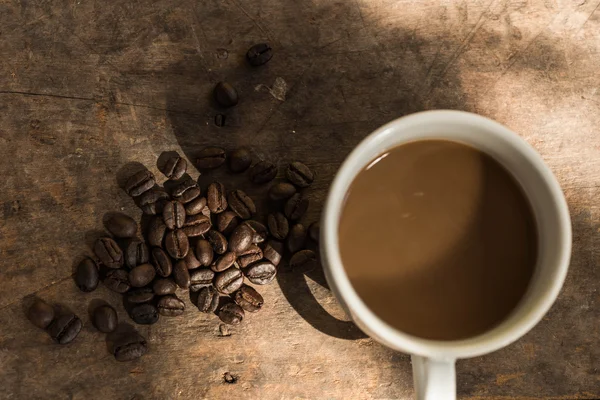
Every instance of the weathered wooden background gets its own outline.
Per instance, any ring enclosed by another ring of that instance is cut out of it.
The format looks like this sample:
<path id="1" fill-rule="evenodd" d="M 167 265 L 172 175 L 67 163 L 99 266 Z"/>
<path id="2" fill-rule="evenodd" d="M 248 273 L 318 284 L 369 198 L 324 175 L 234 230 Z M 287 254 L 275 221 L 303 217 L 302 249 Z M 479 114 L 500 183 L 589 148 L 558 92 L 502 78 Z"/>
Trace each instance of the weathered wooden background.
<path id="1" fill-rule="evenodd" d="M 439 108 L 469 110 L 496 119 L 520 134 L 541 153 L 565 189 L 573 218 L 574 246 L 570 272 L 561 297 L 544 320 L 520 341 L 496 353 L 457 363 L 460 399 L 591 399 L 600 397 L 600 272 L 597 266 L 600 231 L 600 0 L 410 0 L 226 0 L 182 1 L 0 0 L 0 205 L 0 399 L 135 399 L 210 398 L 284 399 L 299 398 L 363 399 L 412 398 L 412 387 L 409 357 L 389 350 L 363 336 L 347 321 L 317 272 L 310 277 L 282 270 L 276 283 L 262 290 L 268 305 L 227 336 L 220 336 L 217 318 L 202 315 L 189 306 L 185 316 L 140 329 L 152 344 L 150 354 L 132 363 L 118 363 L 107 352 L 105 338 L 92 327 L 86 312 L 91 300 L 103 298 L 119 308 L 121 318 L 126 319 L 118 297 L 102 287 L 88 296 L 78 291 L 70 277 L 74 267 L 102 226 L 102 214 L 118 209 L 139 217 L 139 211 L 117 184 L 117 177 L 139 162 L 156 172 L 156 158 L 167 149 L 190 155 L 208 143 L 231 148 L 248 144 L 256 154 L 282 164 L 291 159 L 302 159 L 319 174 L 311 194 L 312 205 L 306 223 L 316 219 L 325 192 L 339 164 L 360 139 L 382 123 L 411 112 Z M 61 348 L 27 322 L 22 311 L 30 294 L 68 306 L 81 316 L 86 326 L 75 342 Z M 217 111 L 210 103 L 211 88 L 218 80 L 229 80 L 241 94 L 240 106 L 227 112 L 227 127 L 219 128 L 212 122 Z M 268 40 L 277 52 L 267 67 L 249 68 L 243 58 L 249 45 Z M 223 383 L 225 371 L 240 377 L 235 384 Z M 260 190 L 247 186 L 253 196 Z"/>

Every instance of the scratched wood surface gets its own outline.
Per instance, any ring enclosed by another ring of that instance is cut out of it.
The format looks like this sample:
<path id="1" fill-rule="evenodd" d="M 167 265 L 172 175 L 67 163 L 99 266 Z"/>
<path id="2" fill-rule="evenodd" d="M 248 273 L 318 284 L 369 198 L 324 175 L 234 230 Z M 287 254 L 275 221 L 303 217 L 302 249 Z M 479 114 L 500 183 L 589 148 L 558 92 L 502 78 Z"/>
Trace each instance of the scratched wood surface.
<path id="1" fill-rule="evenodd" d="M 118 297 L 103 287 L 88 295 L 78 291 L 71 278 L 74 264 L 89 251 L 89 243 L 102 229 L 102 214 L 119 209 L 139 218 L 140 212 L 119 187 L 117 178 L 142 163 L 156 173 L 156 159 L 163 151 L 174 150 L 189 157 L 207 143 L 231 148 L 246 144 L 259 156 L 282 164 L 292 159 L 304 160 L 319 175 L 310 194 L 312 203 L 306 222 L 317 219 L 325 191 L 342 159 L 370 131 L 391 119 L 420 110 L 446 108 L 472 111 L 495 119 L 515 130 L 540 152 L 564 187 L 573 219 L 574 243 L 570 272 L 560 298 L 543 321 L 521 340 L 494 354 L 457 362 L 459 398 L 468 399 L 600 399 L 600 305 L 598 256 L 600 179 L 600 0 L 475 0 L 471 1 L 323 0 L 89 1 L 0 0 L 0 206 L 0 399 L 113 399 L 232 398 L 265 399 L 318 398 L 343 399 L 409 399 L 413 396 L 409 356 L 389 350 L 365 337 L 347 321 L 317 270 L 307 276 L 282 269 L 275 283 L 263 289 L 267 307 L 224 337 L 215 318 L 196 313 L 189 302 L 185 316 L 140 329 L 152 346 L 144 359 L 118 364 L 107 351 L 104 336 L 93 329 L 87 315 L 90 302 L 102 299 L 118 307 L 121 319 L 127 320 Z M 80 315 L 86 325 L 75 342 L 61 348 L 27 322 L 22 311 L 32 295 L 69 307 Z M 226 127 L 214 127 L 215 109 L 210 101 L 211 89 L 218 80 L 227 80 L 239 88 L 240 106 L 226 112 Z M 253 69 L 244 64 L 245 49 L 260 41 L 270 41 L 276 52 L 268 66 Z M 265 191 L 236 181 L 257 197 Z M 239 378 L 235 384 L 223 383 L 226 371 Z"/>

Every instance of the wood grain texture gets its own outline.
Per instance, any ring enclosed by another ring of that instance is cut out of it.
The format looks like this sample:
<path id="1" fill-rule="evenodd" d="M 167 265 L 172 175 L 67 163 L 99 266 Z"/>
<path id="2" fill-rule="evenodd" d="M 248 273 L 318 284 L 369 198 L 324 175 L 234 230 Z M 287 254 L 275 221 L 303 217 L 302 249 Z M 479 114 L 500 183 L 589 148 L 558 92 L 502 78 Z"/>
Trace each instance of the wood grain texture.
<path id="1" fill-rule="evenodd" d="M 420 110 L 446 108 L 476 112 L 495 119 L 519 133 L 540 152 L 558 178 L 567 195 L 573 221 L 574 243 L 570 272 L 559 300 L 540 324 L 522 339 L 497 353 L 458 362 L 458 391 L 461 399 L 600 399 L 600 305 L 598 259 L 600 176 L 600 74 L 600 0 L 459 1 L 326 0 L 88 1 L 4 1 L 0 3 L 0 170 L 4 172 L 0 203 L 0 399 L 125 399 L 222 398 L 273 399 L 312 398 L 350 399 L 387 398 L 410 399 L 413 393 L 409 357 L 389 350 L 365 337 L 347 321 L 317 270 L 308 277 L 282 269 L 276 282 L 263 290 L 267 307 L 223 338 L 217 319 L 196 313 L 189 302 L 184 318 L 163 319 L 156 325 L 140 329 L 150 341 L 150 353 L 133 363 L 117 363 L 107 351 L 104 335 L 95 331 L 86 315 L 91 300 L 103 299 L 118 307 L 121 319 L 127 320 L 118 297 L 103 287 L 88 295 L 79 292 L 70 277 L 74 267 L 101 231 L 103 214 L 118 209 L 138 218 L 141 214 L 116 181 L 142 164 L 157 174 L 156 159 L 164 151 L 175 150 L 191 159 L 203 145 L 250 146 L 254 154 L 282 165 L 293 159 L 302 160 L 316 171 L 307 223 L 317 219 L 323 197 L 340 163 L 353 147 L 373 129 L 394 118 Z M 85 327 L 75 342 L 61 348 L 26 321 L 23 310 L 32 295 L 68 306 L 82 317 Z M 219 111 L 209 101 L 213 85 L 223 79 L 237 87 L 242 101 L 236 108 L 226 111 L 227 125 L 220 129 L 212 122 Z M 276 54 L 267 66 L 252 69 L 243 61 L 246 49 L 258 41 L 272 42 Z M 241 178 L 230 181 L 258 197 L 266 192 Z M 240 378 L 233 384 L 223 383 L 226 371 Z M 287 90 L 272 94 L 275 81 Z"/>

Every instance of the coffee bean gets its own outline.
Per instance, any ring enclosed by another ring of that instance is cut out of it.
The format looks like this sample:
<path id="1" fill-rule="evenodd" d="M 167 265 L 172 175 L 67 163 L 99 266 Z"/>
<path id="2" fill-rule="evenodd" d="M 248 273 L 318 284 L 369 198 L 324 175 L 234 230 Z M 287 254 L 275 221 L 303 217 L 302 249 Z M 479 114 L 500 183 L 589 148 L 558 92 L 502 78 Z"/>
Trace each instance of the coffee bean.
<path id="1" fill-rule="evenodd" d="M 270 187 L 268 194 L 270 199 L 274 201 L 278 201 L 287 199 L 296 193 L 296 187 L 289 183 L 285 182 L 280 182 Z"/>
<path id="2" fill-rule="evenodd" d="M 222 127 L 225 125 L 226 117 L 225 115 L 221 114 L 217 114 L 214 119 L 215 126 Z"/>
<path id="3" fill-rule="evenodd" d="M 221 293 L 226 294 L 230 294 L 234 292 L 240 288 L 243 283 L 244 277 L 241 270 L 235 267 L 231 267 L 226 270 L 216 274 L 214 280 L 214 285 L 217 290 Z"/>
<path id="4" fill-rule="evenodd" d="M 277 266 L 280 262 L 283 255 L 283 247 L 284 249 L 283 243 L 276 240 L 269 240 L 266 244 L 263 249 L 263 255 L 266 260 L 270 261 L 273 265 Z"/>
<path id="5" fill-rule="evenodd" d="M 239 224 L 239 217 L 235 212 L 231 211 L 226 211 L 217 215 L 217 230 L 225 235 L 229 235 Z"/>
<path id="6" fill-rule="evenodd" d="M 212 213 L 217 214 L 222 212 L 226 210 L 228 205 L 227 201 L 225 188 L 223 184 L 219 182 L 213 182 L 208 186 L 207 195 L 207 202 L 209 209 Z"/>
<path id="7" fill-rule="evenodd" d="M 201 262 L 196 258 L 195 252 L 191 249 L 190 250 L 186 256 L 183 261 L 184 261 L 188 270 L 194 269 L 199 267 L 201 266 Z"/>
<path id="8" fill-rule="evenodd" d="M 210 313 L 215 312 L 218 306 L 219 302 L 219 295 L 216 289 L 212 285 L 210 286 L 204 287 L 199 291 L 196 303 L 196 305 L 200 311 L 206 313 Z"/>
<path id="9" fill-rule="evenodd" d="M 187 178 L 173 188 L 172 193 L 172 197 L 183 204 L 190 202 L 198 197 L 202 193 L 197 183 L 191 178 Z"/>
<path id="10" fill-rule="evenodd" d="M 170 257 L 160 248 L 154 247 L 151 252 L 152 261 L 158 275 L 162 277 L 167 277 L 171 275 L 172 269 L 172 265 Z"/>
<path id="11" fill-rule="evenodd" d="M 76 338 L 82 327 L 82 322 L 76 314 L 69 313 L 56 317 L 48 327 L 47 331 L 54 341 L 60 344 L 67 344 Z"/>
<path id="12" fill-rule="evenodd" d="M 214 251 L 209 241 L 202 239 L 197 242 L 195 252 L 196 257 L 200 262 L 201 266 L 207 267 L 211 265 L 214 257 Z"/>
<path id="13" fill-rule="evenodd" d="M 211 265 L 211 269 L 216 272 L 220 272 L 225 270 L 232 266 L 236 260 L 236 253 L 230 251 L 217 258 L 217 260 Z"/>
<path id="14" fill-rule="evenodd" d="M 134 219 L 124 214 L 117 213 L 112 215 L 106 220 L 105 225 L 106 229 L 113 235 L 118 238 L 128 238 L 132 237 L 136 234 L 137 230 L 137 224 Z"/>
<path id="15" fill-rule="evenodd" d="M 130 177 L 126 183 L 125 188 L 126 192 L 132 197 L 136 197 L 151 189 L 155 184 L 155 180 L 154 175 L 149 171 L 145 170 L 137 173 Z"/>
<path id="16" fill-rule="evenodd" d="M 256 245 L 252 244 L 247 249 L 240 253 L 238 255 L 237 261 L 241 268 L 244 268 L 253 263 L 262 259 L 263 257 L 263 253 L 261 249 Z"/>
<path id="17" fill-rule="evenodd" d="M 219 311 L 218 315 L 221 321 L 227 324 L 236 325 L 240 323 L 243 319 L 245 314 L 243 309 L 238 305 L 232 302 L 224 305 Z"/>
<path id="18" fill-rule="evenodd" d="M 150 264 L 141 264 L 130 271 L 128 276 L 129 282 L 132 287 L 143 287 L 149 284 L 155 278 L 156 272 L 154 266 Z"/>
<path id="19" fill-rule="evenodd" d="M 235 302 L 242 308 L 246 311 L 253 312 L 257 312 L 262 308 L 264 301 L 262 296 L 252 287 L 244 284 L 239 290 L 234 293 L 233 297 Z"/>
<path id="20" fill-rule="evenodd" d="M 289 264 L 292 269 L 301 269 L 302 271 L 306 271 L 310 270 L 316 266 L 317 262 L 317 257 L 314 251 L 310 250 L 301 250 L 294 254 L 291 258 Z"/>
<path id="21" fill-rule="evenodd" d="M 217 231 L 211 229 L 207 232 L 206 237 L 211 245 L 215 253 L 222 254 L 226 252 L 228 247 L 228 242 L 224 235 Z"/>
<path id="22" fill-rule="evenodd" d="M 138 324 L 149 325 L 153 324 L 157 322 L 159 318 L 159 314 L 157 309 L 154 305 L 147 303 L 143 304 L 139 304 L 134 306 L 130 309 L 129 314 L 132 320 Z"/>
<path id="23" fill-rule="evenodd" d="M 183 158 L 179 156 L 173 156 L 168 159 L 161 170 L 162 173 L 170 180 L 177 180 L 181 178 L 185 174 L 187 170 L 187 161 Z"/>
<path id="24" fill-rule="evenodd" d="M 252 161 L 252 157 L 250 151 L 246 148 L 240 148 L 233 151 L 229 154 L 228 159 L 229 170 L 234 173 L 240 173 L 246 171 L 250 166 Z"/>
<path id="25" fill-rule="evenodd" d="M 307 232 L 305 227 L 301 224 L 294 224 L 290 230 L 286 243 L 288 251 L 292 254 L 304 249 L 306 242 L 306 238 Z"/>
<path id="26" fill-rule="evenodd" d="M 180 228 L 184 225 L 186 216 L 184 206 L 178 201 L 171 201 L 166 203 L 163 210 L 163 220 L 168 229 L 172 229 Z"/>
<path id="27" fill-rule="evenodd" d="M 291 220 L 297 220 L 301 218 L 304 214 L 308 208 L 309 202 L 307 198 L 303 197 L 300 193 L 295 193 L 286 203 L 284 208 L 284 212 L 286 217 Z"/>
<path id="28" fill-rule="evenodd" d="M 125 265 L 130 269 L 135 267 L 138 265 L 146 263 L 149 261 L 149 252 L 148 248 L 145 243 L 137 239 L 133 239 L 127 242 L 124 253 L 125 253 Z"/>
<path id="29" fill-rule="evenodd" d="M 176 259 L 183 259 L 187 254 L 189 250 L 189 243 L 188 238 L 182 229 L 177 229 L 179 230 L 168 231 L 165 237 L 165 247 L 170 256 Z"/>
<path id="30" fill-rule="evenodd" d="M 304 188 L 308 187 L 312 183 L 314 179 L 314 175 L 312 171 L 304 164 L 300 162 L 291 162 L 286 170 L 286 177 L 290 182 L 299 187 Z"/>
<path id="31" fill-rule="evenodd" d="M 320 224 L 317 220 L 317 222 L 313 222 L 309 227 L 308 230 L 308 234 L 311 239 L 315 242 L 319 243 L 320 233 Z"/>
<path id="32" fill-rule="evenodd" d="M 218 168 L 225 162 L 226 158 L 226 153 L 222 148 L 218 147 L 206 147 L 198 153 L 196 161 L 196 165 L 199 169 L 204 170 Z"/>
<path id="33" fill-rule="evenodd" d="M 189 288 L 190 284 L 190 274 L 186 265 L 185 260 L 179 260 L 175 265 L 173 269 L 173 278 L 176 284 L 181 288 L 185 289 Z"/>
<path id="34" fill-rule="evenodd" d="M 277 239 L 282 240 L 286 238 L 289 232 L 289 223 L 286 217 L 280 212 L 276 212 L 268 215 L 267 220 L 267 226 L 268 224 L 270 234 Z"/>
<path id="35" fill-rule="evenodd" d="M 277 168 L 272 163 L 265 161 L 260 161 L 251 167 L 249 172 L 251 181 L 257 184 L 261 184 L 266 183 L 274 179 L 277 174 Z"/>
<path id="36" fill-rule="evenodd" d="M 113 346 L 113 354 L 116 360 L 122 362 L 131 361 L 141 357 L 147 352 L 148 346 L 145 338 L 136 332 L 126 332 L 120 335 L 119 335 Z"/>
<path id="37" fill-rule="evenodd" d="M 233 86 L 226 82 L 219 82 L 216 86 L 214 90 L 214 96 L 216 101 L 220 106 L 225 107 L 231 107 L 237 105 L 239 99 L 237 92 Z"/>
<path id="38" fill-rule="evenodd" d="M 147 191 L 138 197 L 137 204 L 142 210 L 144 214 L 151 215 L 161 214 L 165 204 L 166 204 L 171 197 L 165 191 L 156 189 L 152 189 Z"/>
<path id="39" fill-rule="evenodd" d="M 113 332 L 117 328 L 118 319 L 117 314 L 114 308 L 108 305 L 103 305 L 98 307 L 94 310 L 93 317 L 93 324 L 100 332 L 107 333 Z"/>
<path id="40" fill-rule="evenodd" d="M 167 295 L 160 298 L 157 304 L 157 307 L 160 314 L 164 316 L 178 316 L 184 313 L 185 307 L 185 303 L 174 295 Z"/>
<path id="41" fill-rule="evenodd" d="M 249 226 L 245 224 L 241 224 L 233 231 L 229 238 L 228 247 L 229 251 L 236 253 L 241 253 L 251 245 L 254 234 L 253 230 Z"/>
<path id="42" fill-rule="evenodd" d="M 134 289 L 128 292 L 126 298 L 129 303 L 136 304 L 144 303 L 149 302 L 153 299 L 154 295 L 153 289 L 149 287 L 140 288 Z"/>
<path id="43" fill-rule="evenodd" d="M 237 214 L 243 219 L 250 219 L 256 212 L 256 207 L 252 199 L 248 196 L 241 190 L 236 190 L 229 192 L 227 197 L 227 201 L 229 208 Z"/>
<path id="44" fill-rule="evenodd" d="M 75 280 L 76 284 L 81 291 L 86 292 L 90 292 L 96 289 L 98 285 L 99 281 L 99 274 L 98 267 L 95 261 L 90 258 L 85 257 L 79 264 L 77 268 L 75 276 Z"/>
<path id="45" fill-rule="evenodd" d="M 153 291 L 155 294 L 160 296 L 175 293 L 177 286 L 173 280 L 168 278 L 161 278 L 163 279 L 158 279 L 154 281 L 153 286 Z"/>
<path id="46" fill-rule="evenodd" d="M 207 204 L 207 199 L 204 197 L 198 197 L 187 204 L 186 203 L 184 209 L 185 207 L 186 214 L 187 216 L 196 215 L 202 213 Z"/>
<path id="47" fill-rule="evenodd" d="M 266 64 L 272 57 L 273 53 L 272 48 L 268 44 L 264 43 L 260 43 L 253 46 L 246 52 L 246 57 L 250 65 L 254 66 L 258 66 Z"/>
<path id="48" fill-rule="evenodd" d="M 246 277 L 253 283 L 259 285 L 263 285 L 268 283 L 272 281 L 275 276 L 277 271 L 275 265 L 267 261 L 258 261 L 245 268 L 243 272 Z"/>
<path id="49" fill-rule="evenodd" d="M 123 294 L 127 292 L 131 287 L 128 276 L 129 275 L 127 271 L 123 269 L 114 269 L 108 271 L 103 281 L 104 285 L 111 290 L 115 292 Z"/>
<path id="50" fill-rule="evenodd" d="M 123 254 L 121 249 L 113 239 L 109 238 L 100 238 L 96 240 L 94 247 L 94 252 L 98 258 L 106 267 L 115 269 L 123 266 Z"/>
<path id="51" fill-rule="evenodd" d="M 253 220 L 248 220 L 243 222 L 250 227 L 253 231 L 253 236 L 252 243 L 256 244 L 264 242 L 268 236 L 268 231 L 265 225 L 257 221 Z"/>
<path id="52" fill-rule="evenodd" d="M 209 217 L 200 213 L 199 215 L 195 215 L 187 216 L 185 222 L 184 226 L 181 230 L 189 237 L 195 237 L 200 236 L 207 232 L 211 227 L 211 222 Z"/>
<path id="53" fill-rule="evenodd" d="M 42 300 L 37 299 L 31 306 L 28 310 L 27 315 L 28 319 L 36 326 L 42 329 L 46 329 L 50 324 L 53 320 L 55 315 L 53 307 L 48 304 Z"/>
<path id="54" fill-rule="evenodd" d="M 211 286 L 214 278 L 215 274 L 211 269 L 205 268 L 199 268 L 192 271 L 190 275 L 190 279 L 191 281 L 190 286 L 190 290 L 194 292 L 199 290 L 204 287 Z"/>
<path id="55" fill-rule="evenodd" d="M 156 247 L 162 247 L 162 243 L 167 229 L 167 227 L 161 217 L 154 217 L 150 223 L 148 233 L 148 242 L 151 246 Z"/>

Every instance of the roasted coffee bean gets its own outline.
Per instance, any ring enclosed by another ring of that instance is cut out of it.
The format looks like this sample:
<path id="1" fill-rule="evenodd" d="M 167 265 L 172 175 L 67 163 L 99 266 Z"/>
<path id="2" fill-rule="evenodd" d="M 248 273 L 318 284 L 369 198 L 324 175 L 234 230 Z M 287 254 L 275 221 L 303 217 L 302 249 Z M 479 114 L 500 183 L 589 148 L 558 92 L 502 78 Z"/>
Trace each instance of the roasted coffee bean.
<path id="1" fill-rule="evenodd" d="M 227 197 L 227 201 L 229 208 L 242 218 L 246 220 L 251 218 L 256 212 L 256 207 L 252 199 L 241 190 L 235 190 L 230 192 Z"/>
<path id="2" fill-rule="evenodd" d="M 216 289 L 212 285 L 210 286 L 204 287 L 199 291 L 196 303 L 196 305 L 200 311 L 206 313 L 210 313 L 215 312 L 218 306 L 219 302 L 219 295 Z"/>
<path id="3" fill-rule="evenodd" d="M 118 336 L 113 345 L 113 354 L 116 360 L 122 362 L 131 361 L 141 357 L 147 352 L 148 346 L 145 338 L 136 332 L 124 332 Z"/>
<path id="4" fill-rule="evenodd" d="M 318 222 L 314 222 L 309 226 L 308 231 L 308 235 L 313 241 L 318 243 L 319 242 L 320 234 L 320 223 Z"/>
<path id="5" fill-rule="evenodd" d="M 121 249 L 113 239 L 109 238 L 100 238 L 96 240 L 94 247 L 94 252 L 98 258 L 106 267 L 115 269 L 123 266 L 123 254 Z"/>
<path id="6" fill-rule="evenodd" d="M 251 66 L 259 66 L 267 63 L 272 57 L 273 53 L 272 48 L 268 44 L 264 43 L 260 43 L 253 46 L 247 51 L 246 56 L 247 60 Z"/>
<path id="7" fill-rule="evenodd" d="M 251 167 L 249 172 L 251 181 L 257 184 L 263 184 L 268 182 L 274 179 L 277 174 L 277 168 L 272 163 L 265 161 L 260 161 Z"/>
<path id="8" fill-rule="evenodd" d="M 105 222 L 105 226 L 108 231 L 114 236 L 118 238 L 128 238 L 132 237 L 136 234 L 137 230 L 137 224 L 134 219 L 125 214 L 117 213 L 110 216 Z"/>
<path id="9" fill-rule="evenodd" d="M 154 281 L 153 286 L 153 291 L 155 294 L 160 296 L 175 293 L 177 286 L 173 280 L 168 278 L 161 278 Z"/>
<path id="10" fill-rule="evenodd" d="M 240 288 L 243 283 L 244 277 L 241 270 L 235 267 L 231 267 L 226 270 L 216 274 L 214 280 L 214 285 L 217 290 L 221 293 L 226 294 L 230 294 L 234 292 Z"/>
<path id="11" fill-rule="evenodd" d="M 185 289 L 189 288 L 190 282 L 190 274 L 186 265 L 185 260 L 180 260 L 174 265 L 173 270 L 173 279 L 177 285 L 181 288 Z"/>
<path id="12" fill-rule="evenodd" d="M 163 213 L 163 220 L 166 226 L 171 230 L 180 228 L 184 225 L 186 216 L 185 211 L 183 204 L 178 201 L 170 201 L 164 206 Z"/>
<path id="13" fill-rule="evenodd" d="M 206 237 L 211 245 L 215 253 L 222 254 L 226 252 L 228 247 L 228 242 L 224 235 L 217 231 L 211 229 L 207 232 Z"/>
<path id="14" fill-rule="evenodd" d="M 164 238 L 167 228 L 162 218 L 160 217 L 154 217 L 150 223 L 148 231 L 148 243 L 153 247 L 162 247 Z"/>
<path id="15" fill-rule="evenodd" d="M 273 265 L 277 266 L 280 262 L 283 255 L 284 248 L 283 243 L 276 240 L 269 240 L 266 244 L 263 249 L 263 255 L 266 260 L 270 261 Z"/>
<path id="16" fill-rule="evenodd" d="M 174 295 L 167 295 L 160 298 L 157 304 L 157 307 L 160 314 L 164 316 L 178 316 L 184 313 L 185 307 L 185 303 L 176 296 Z"/>
<path id="17" fill-rule="evenodd" d="M 317 257 L 314 251 L 310 250 L 301 250 L 294 254 L 291 258 L 289 264 L 291 269 L 299 269 L 303 271 L 309 270 L 315 267 L 317 263 Z"/>
<path id="18" fill-rule="evenodd" d="M 231 211 L 226 211 L 217 215 L 217 230 L 225 235 L 229 235 L 239 224 L 239 217 L 235 212 Z"/>
<path id="19" fill-rule="evenodd" d="M 285 182 L 280 182 L 270 187 L 268 194 L 270 199 L 274 201 L 285 200 L 289 198 L 296 193 L 296 187 L 289 183 Z"/>
<path id="20" fill-rule="evenodd" d="M 214 97 L 216 101 L 220 106 L 225 107 L 231 107 L 237 105 L 239 100 L 238 95 L 236 90 L 233 86 L 226 82 L 220 82 L 215 86 L 214 93 Z"/>
<path id="21" fill-rule="evenodd" d="M 55 315 L 53 307 L 48 304 L 40 299 L 36 299 L 36 301 L 32 304 L 28 310 L 27 315 L 28 319 L 36 326 L 42 329 L 46 329 L 50 324 L 53 320 Z"/>
<path id="22" fill-rule="evenodd" d="M 93 313 L 93 324 L 100 332 L 107 333 L 113 332 L 116 329 L 118 321 L 118 317 L 116 312 L 114 308 L 108 305 L 103 305 L 96 308 Z"/>
<path id="23" fill-rule="evenodd" d="M 183 259 L 187 254 L 189 250 L 189 241 L 187 236 L 182 229 L 177 229 L 179 230 L 168 231 L 165 237 L 165 248 L 172 258 L 177 259 Z"/>
<path id="24" fill-rule="evenodd" d="M 167 277 L 171 275 L 172 269 L 172 263 L 170 258 L 165 251 L 159 248 L 153 248 L 151 252 L 152 260 L 156 270 L 157 274 L 163 277 Z"/>
<path id="25" fill-rule="evenodd" d="M 147 287 L 141 288 L 133 289 L 127 293 L 127 297 L 126 298 L 129 303 L 133 304 L 137 304 L 149 302 L 154 298 L 154 293 L 151 287 Z"/>
<path id="26" fill-rule="evenodd" d="M 172 197 L 176 200 L 184 204 L 190 202 L 198 197 L 202 193 L 197 183 L 191 178 L 187 178 L 176 186 L 175 187 L 172 192 Z"/>
<path id="27" fill-rule="evenodd" d="M 252 243 L 256 244 L 264 242 L 268 236 L 268 231 L 266 226 L 259 222 L 254 220 L 248 220 L 243 222 L 250 227 L 253 231 L 253 236 Z"/>
<path id="28" fill-rule="evenodd" d="M 181 178 L 185 174 L 187 170 L 187 161 L 183 158 L 179 156 L 173 156 L 168 159 L 161 170 L 162 173 L 170 180 L 177 180 Z"/>
<path id="29" fill-rule="evenodd" d="M 268 283 L 272 281 L 276 274 L 277 270 L 275 266 L 271 263 L 267 261 L 258 261 L 245 268 L 243 272 L 246 277 L 253 283 L 259 285 L 263 285 Z"/>
<path id="30" fill-rule="evenodd" d="M 132 320 L 138 324 L 149 325 L 153 324 L 157 322 L 159 318 L 159 314 L 157 309 L 154 305 L 147 303 L 143 304 L 139 304 L 134 306 L 129 310 L 129 314 Z"/>
<path id="31" fill-rule="evenodd" d="M 228 205 L 227 201 L 225 188 L 223 184 L 219 182 L 213 182 L 208 186 L 207 195 L 207 202 L 209 209 L 212 213 L 217 214 L 222 212 L 226 210 Z"/>
<path id="32" fill-rule="evenodd" d="M 243 319 L 245 314 L 243 309 L 235 303 L 231 302 L 226 304 L 219 310 L 218 315 L 221 321 L 227 324 L 236 325 L 240 323 Z"/>
<path id="33" fill-rule="evenodd" d="M 197 157 L 196 162 L 197 167 L 202 170 L 218 168 L 225 162 L 226 158 L 226 153 L 222 148 L 218 147 L 206 147 L 200 151 Z"/>
<path id="34" fill-rule="evenodd" d="M 151 189 L 155 184 L 155 178 L 153 174 L 148 170 L 144 170 L 137 173 L 130 177 L 125 185 L 125 189 L 128 194 L 133 197 L 136 197 Z"/>
<path id="35" fill-rule="evenodd" d="M 233 297 L 235 302 L 246 311 L 253 312 L 257 312 L 262 308 L 264 301 L 262 296 L 252 287 L 244 284 L 239 290 L 234 293 Z"/>
<path id="36" fill-rule="evenodd" d="M 207 199 L 204 197 L 198 197 L 187 204 L 186 203 L 184 209 L 185 207 L 186 215 L 189 216 L 196 215 L 202 213 L 207 204 Z"/>
<path id="37" fill-rule="evenodd" d="M 211 222 L 209 217 L 202 214 L 197 215 L 187 216 L 184 226 L 181 230 L 189 237 L 195 237 L 200 236 L 206 233 L 211 227 Z"/>
<path id="38" fill-rule="evenodd" d="M 214 251 L 209 241 L 202 239 L 197 242 L 195 252 L 196 257 L 200 262 L 201 266 L 207 267 L 211 265 L 213 261 L 214 255 Z"/>
<path id="39" fill-rule="evenodd" d="M 288 251 L 293 254 L 305 248 L 306 241 L 306 237 L 307 233 L 306 229 L 303 225 L 298 223 L 292 226 L 289 233 L 286 243 Z"/>
<path id="40" fill-rule="evenodd" d="M 86 292 L 90 292 L 96 289 L 98 285 L 99 281 L 99 272 L 98 267 L 95 261 L 90 258 L 85 257 L 79 264 L 77 268 L 75 276 L 75 280 L 76 284 L 81 291 Z"/>
<path id="41" fill-rule="evenodd" d="M 214 119 L 215 126 L 222 127 L 225 125 L 226 120 L 226 116 L 222 114 L 217 114 Z"/>
<path id="42" fill-rule="evenodd" d="M 167 203 L 170 198 L 169 194 L 162 190 L 154 189 L 154 188 L 147 191 L 140 196 L 138 198 L 137 204 L 142 210 L 144 214 L 151 215 L 161 214 L 165 204 Z"/>
<path id="43" fill-rule="evenodd" d="M 149 251 L 147 245 L 143 242 L 137 239 L 133 239 L 128 241 L 125 248 L 125 265 L 131 269 L 138 265 L 146 263 L 149 261 Z"/>
<path id="44" fill-rule="evenodd" d="M 190 250 L 186 256 L 183 261 L 184 261 L 187 269 L 194 269 L 200 267 L 201 265 L 200 261 L 196 258 L 195 253 L 192 248 Z"/>
<path id="45" fill-rule="evenodd" d="M 287 218 L 291 220 L 297 220 L 301 218 L 305 213 L 308 208 L 309 202 L 307 198 L 303 197 L 300 193 L 296 193 L 287 201 L 284 207 L 284 213 Z"/>
<path id="46" fill-rule="evenodd" d="M 149 284 L 155 278 L 156 272 L 154 266 L 146 263 L 133 268 L 129 273 L 128 279 L 131 286 L 140 288 L 145 286 Z"/>
<path id="47" fill-rule="evenodd" d="M 252 157 L 250 151 L 246 148 L 240 148 L 233 151 L 229 154 L 228 159 L 229 170 L 234 173 L 240 173 L 246 171 L 250 166 L 252 161 Z"/>
<path id="48" fill-rule="evenodd" d="M 197 291 L 204 287 L 212 285 L 215 274 L 211 269 L 207 268 L 199 268 L 192 271 L 190 275 L 190 281 L 191 279 L 190 288 L 191 291 Z"/>
<path id="49" fill-rule="evenodd" d="M 287 236 L 289 232 L 289 223 L 286 217 L 280 212 L 276 212 L 268 215 L 267 220 L 267 226 L 268 224 L 270 234 L 274 237 L 279 240 L 284 240 Z"/>
<path id="50" fill-rule="evenodd" d="M 262 259 L 263 257 L 263 253 L 261 249 L 256 245 L 252 243 L 247 249 L 240 253 L 238 255 L 237 261 L 241 268 L 244 268 L 253 263 Z"/>
<path id="51" fill-rule="evenodd" d="M 67 344 L 76 338 L 82 327 L 82 322 L 76 314 L 69 313 L 56 317 L 48 327 L 47 331 L 54 341 L 60 344 Z"/>
<path id="52" fill-rule="evenodd" d="M 216 272 L 220 272 L 225 270 L 232 266 L 236 260 L 236 254 L 230 251 L 226 253 L 217 258 L 217 260 L 211 265 L 211 269 Z"/>
<path id="53" fill-rule="evenodd" d="M 129 276 L 128 272 L 123 269 L 116 269 L 108 271 L 103 281 L 104 285 L 111 290 L 115 292 L 123 294 L 127 292 L 131 287 L 128 276 Z"/>
<path id="54" fill-rule="evenodd" d="M 229 237 L 228 246 L 229 251 L 239 254 L 245 250 L 251 245 L 254 234 L 253 230 L 247 224 L 242 224 L 235 228 L 235 229 Z"/>
<path id="55" fill-rule="evenodd" d="M 312 171 L 304 164 L 300 162 L 291 162 L 286 170 L 286 177 L 290 182 L 299 187 L 304 188 L 308 187 L 312 183 L 314 179 L 314 175 Z"/>

